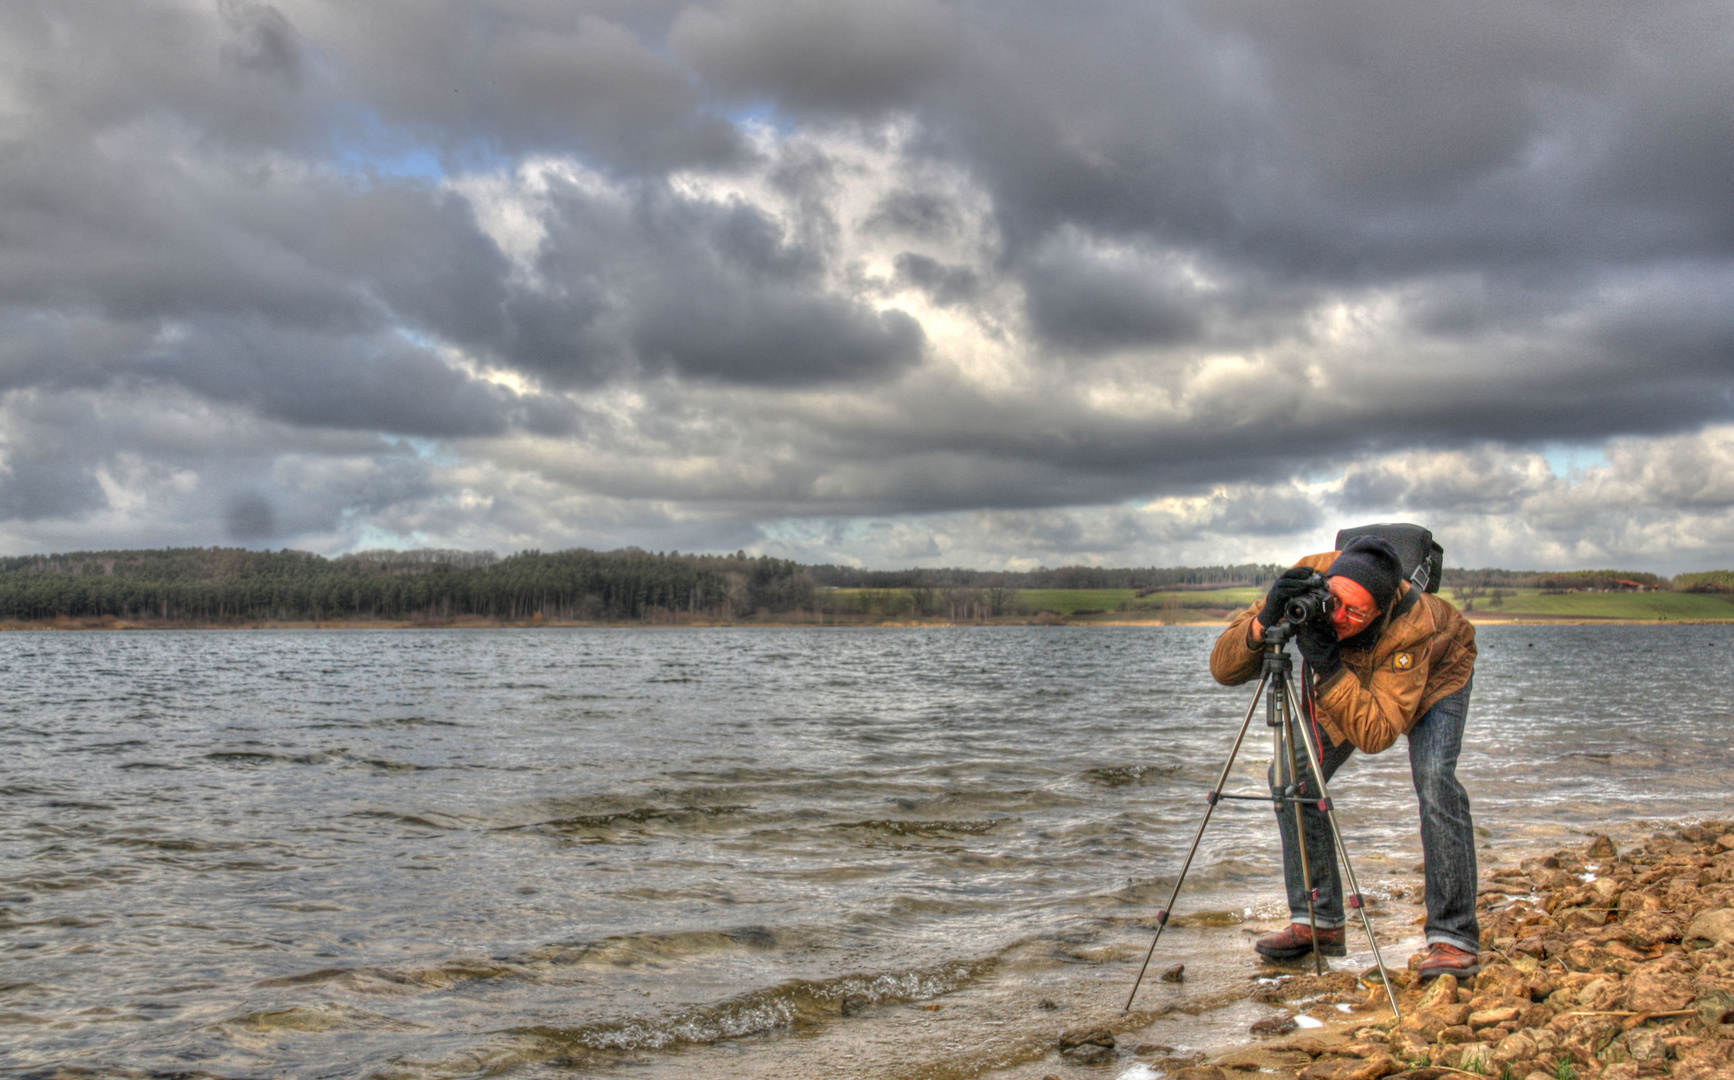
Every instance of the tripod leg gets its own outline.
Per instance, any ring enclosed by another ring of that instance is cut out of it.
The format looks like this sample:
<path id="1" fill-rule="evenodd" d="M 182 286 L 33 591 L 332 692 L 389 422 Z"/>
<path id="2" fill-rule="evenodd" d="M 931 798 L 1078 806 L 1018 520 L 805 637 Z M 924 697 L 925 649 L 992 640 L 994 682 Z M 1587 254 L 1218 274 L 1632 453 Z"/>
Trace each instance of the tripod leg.
<path id="1" fill-rule="evenodd" d="M 1207 806 L 1179 875 L 1172 889 L 1168 902 L 1158 913 L 1156 932 L 1123 1011 L 1129 1012 L 1181 888 L 1199 847 L 1207 825 L 1220 798 L 1260 700 L 1269 687 L 1271 677 L 1267 674 L 1262 677 L 1216 784 L 1207 797 Z"/>
<path id="2" fill-rule="evenodd" d="M 1310 730 L 1303 724 L 1299 727 L 1307 759 L 1319 786 L 1320 805 L 1326 816 L 1348 891 L 1345 902 L 1357 911 L 1395 1016 L 1400 1023 L 1402 1017 L 1388 970 L 1383 961 L 1347 852 L 1323 775 L 1321 755 Z M 1294 704 L 1292 687 L 1285 681 L 1278 691 L 1287 699 L 1291 710 Z"/>
<path id="3" fill-rule="evenodd" d="M 1281 681 L 1272 697 L 1279 715 L 1278 736 L 1279 740 L 1278 753 L 1284 757 L 1286 767 L 1284 795 L 1290 799 L 1289 806 L 1294 816 L 1296 843 L 1301 864 L 1302 876 L 1306 889 L 1308 919 L 1314 935 L 1313 951 L 1315 974 L 1322 975 L 1324 969 L 1323 958 L 1317 943 L 1318 928 L 1315 904 L 1316 891 L 1308 853 L 1304 815 L 1298 798 L 1299 788 L 1299 774 L 1294 745 L 1295 713 L 1286 678 Z"/>

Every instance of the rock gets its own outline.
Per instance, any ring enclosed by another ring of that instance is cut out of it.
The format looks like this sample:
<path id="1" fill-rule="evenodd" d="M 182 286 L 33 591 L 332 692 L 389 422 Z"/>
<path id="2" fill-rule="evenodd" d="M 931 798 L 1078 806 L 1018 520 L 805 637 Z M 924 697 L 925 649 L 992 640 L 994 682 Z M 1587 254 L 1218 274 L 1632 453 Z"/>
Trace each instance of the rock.
<path id="1" fill-rule="evenodd" d="M 1392 1055 L 1400 1061 L 1412 1061 L 1431 1057 L 1434 1049 L 1430 1043 L 1417 1037 L 1413 1033 L 1398 1031 L 1392 1037 L 1390 1044 Z"/>
<path id="2" fill-rule="evenodd" d="M 1511 966 L 1503 963 L 1497 963 L 1484 953 L 1481 962 L 1483 966 L 1481 972 L 1476 978 L 1477 987 L 1480 992 L 1517 996 L 1528 997 L 1529 976 Z"/>
<path id="3" fill-rule="evenodd" d="M 1229 1069 L 1252 1072 L 1263 1071 L 1279 1072 L 1303 1067 L 1311 1063 L 1311 1056 L 1297 1050 L 1254 1046 L 1234 1051 L 1219 1058 L 1218 1064 Z"/>
<path id="4" fill-rule="evenodd" d="M 1294 1031 L 1298 1026 L 1293 1016 L 1287 1013 L 1282 1013 L 1256 1022 L 1250 1026 L 1250 1033 L 1257 1035 L 1281 1035 Z"/>
<path id="5" fill-rule="evenodd" d="M 1159 977 L 1160 981 L 1171 983 L 1183 983 L 1185 976 L 1185 966 L 1183 963 L 1174 965 L 1163 970 Z"/>
<path id="6" fill-rule="evenodd" d="M 1414 1036 L 1424 1042 L 1434 1042 L 1449 1025 L 1433 1010 L 1424 1010 L 1406 1015 L 1400 1026 L 1401 1031 Z"/>
<path id="7" fill-rule="evenodd" d="M 1455 1005 L 1458 1000 L 1459 981 L 1455 975 L 1447 973 L 1437 977 L 1423 995 L 1418 1005 L 1418 1009 L 1429 1009 L 1441 1005 Z"/>
<path id="8" fill-rule="evenodd" d="M 1694 1004 L 1699 1022 L 1707 1031 L 1714 1033 L 1734 1012 L 1734 996 L 1723 990 L 1713 990 L 1698 998 Z"/>
<path id="9" fill-rule="evenodd" d="M 1173 1080 L 1226 1080 L 1226 1075 L 1223 1069 L 1217 1066 L 1209 1065 L 1187 1066 L 1176 1069 L 1169 1073 Z"/>
<path id="10" fill-rule="evenodd" d="M 1472 1006 L 1467 1004 L 1442 1006 L 1435 1010 L 1437 1014 L 1447 1027 L 1466 1026 L 1469 1022 L 1469 1018 L 1474 1011 Z"/>
<path id="11" fill-rule="evenodd" d="M 1575 1002 L 1584 1009 L 1599 1011 L 1612 1009 L 1622 996 L 1622 985 L 1616 980 L 1603 977 L 1598 977 L 1578 989 Z"/>
<path id="12" fill-rule="evenodd" d="M 1349 1059 L 1318 1062 L 1304 1069 L 1299 1075 L 1300 1080 L 1377 1080 L 1399 1071 L 1399 1067 L 1389 1055 L 1381 1054 L 1365 1059 Z"/>
<path id="13" fill-rule="evenodd" d="M 872 1004 L 872 1000 L 864 995 L 856 994 L 846 994 L 841 1001 L 840 1010 L 842 1016 L 849 1017 L 859 1015 L 868 1010 Z"/>
<path id="14" fill-rule="evenodd" d="M 1637 1027 L 1627 1032 L 1625 1036 L 1628 1050 L 1634 1060 L 1639 1062 L 1660 1061 L 1666 1058 L 1668 1049 L 1661 1032 L 1645 1027 Z"/>
<path id="15" fill-rule="evenodd" d="M 1061 1034 L 1059 1040 L 1059 1053 L 1070 1061 L 1081 1064 L 1101 1064 L 1115 1057 L 1115 1037 L 1106 1027 L 1069 1029 Z"/>
<path id="16" fill-rule="evenodd" d="M 1682 931 L 1679 924 L 1674 918 L 1655 910 L 1640 910 L 1625 916 L 1620 924 L 1625 932 L 1627 941 L 1635 947 L 1648 950 L 1657 945 L 1681 941 Z"/>
<path id="17" fill-rule="evenodd" d="M 1626 1007 L 1635 1012 L 1667 1012 L 1686 1008 L 1697 997 L 1692 984 L 1685 976 L 1668 972 L 1657 972 L 1641 968 L 1627 980 Z"/>
<path id="18" fill-rule="evenodd" d="M 1434 1041 L 1442 1045 L 1468 1044 L 1476 1042 L 1477 1038 L 1472 1028 L 1466 1024 L 1444 1028 L 1436 1037 Z"/>
<path id="19" fill-rule="evenodd" d="M 1471 1042 L 1446 1049 L 1443 1064 L 1469 1072 L 1491 1072 L 1491 1048 L 1480 1042 Z"/>
<path id="20" fill-rule="evenodd" d="M 1690 940 L 1704 939 L 1715 945 L 1734 941 L 1734 909 L 1720 909 L 1701 913 L 1692 919 L 1684 934 L 1685 939 Z"/>
<path id="21" fill-rule="evenodd" d="M 1594 860 L 1611 860 L 1617 856 L 1617 850 L 1612 840 L 1607 835 L 1598 835 L 1587 848 L 1585 852 L 1585 857 Z"/>
<path id="22" fill-rule="evenodd" d="M 1518 1016 L 1520 1011 L 1518 1007 L 1510 1005 L 1481 1010 L 1471 1014 L 1467 1019 L 1468 1024 L 1474 1028 L 1485 1028 L 1494 1026 L 1513 1020 Z"/>
<path id="23" fill-rule="evenodd" d="M 1531 1059 L 1539 1052 L 1534 1039 L 1524 1032 L 1515 1032 L 1502 1040 L 1492 1051 L 1492 1061 L 1502 1065 Z"/>

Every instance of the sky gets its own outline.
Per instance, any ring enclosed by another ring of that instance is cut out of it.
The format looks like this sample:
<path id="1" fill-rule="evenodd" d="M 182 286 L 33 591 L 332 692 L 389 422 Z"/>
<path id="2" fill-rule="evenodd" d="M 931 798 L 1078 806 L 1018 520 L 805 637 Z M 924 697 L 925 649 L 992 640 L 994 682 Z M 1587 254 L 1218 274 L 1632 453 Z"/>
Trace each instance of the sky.
<path id="1" fill-rule="evenodd" d="M 1430 526 L 1455 565 L 1677 571 L 1734 567 L 1734 5 L 1718 2 L 1026 0 L 0 0 L 0 554 L 218 544 L 337 553 L 378 548 L 729 550 L 880 568 L 1191 565 L 1284 560 L 1327 548 L 1337 527 L 1392 519 Z"/>

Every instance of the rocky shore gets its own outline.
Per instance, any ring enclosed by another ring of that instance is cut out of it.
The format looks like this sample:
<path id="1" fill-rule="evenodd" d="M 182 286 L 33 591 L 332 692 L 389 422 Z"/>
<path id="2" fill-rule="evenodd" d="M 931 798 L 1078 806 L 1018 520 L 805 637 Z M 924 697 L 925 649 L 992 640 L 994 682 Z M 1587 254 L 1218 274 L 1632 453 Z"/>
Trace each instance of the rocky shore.
<path id="1" fill-rule="evenodd" d="M 1480 974 L 1460 980 L 1448 975 L 1421 985 L 1412 971 L 1392 971 L 1404 1019 L 1395 1024 L 1376 971 L 1292 975 L 1260 987 L 1254 996 L 1283 1010 L 1254 1029 L 1279 1037 L 1203 1062 L 1152 1045 L 1134 1048 L 1138 1060 L 1176 1080 L 1440 1080 L 1478 1076 L 1496 1080 L 1624 1080 L 1668 1076 L 1689 1080 L 1734 1078 L 1734 822 L 1704 822 L 1620 852 L 1608 838 L 1488 874 L 1481 891 L 1482 946 Z"/>

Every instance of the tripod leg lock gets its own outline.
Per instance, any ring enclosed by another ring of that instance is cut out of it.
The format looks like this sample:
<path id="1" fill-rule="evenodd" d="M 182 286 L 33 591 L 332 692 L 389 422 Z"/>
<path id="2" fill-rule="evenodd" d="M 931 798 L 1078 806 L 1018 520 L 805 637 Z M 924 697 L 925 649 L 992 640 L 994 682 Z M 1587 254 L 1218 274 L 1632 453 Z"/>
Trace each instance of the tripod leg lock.
<path id="1" fill-rule="evenodd" d="M 1317 803 L 1317 807 L 1320 812 L 1327 813 L 1331 812 L 1333 808 L 1332 800 L 1328 798 L 1321 798 Z"/>
<path id="2" fill-rule="evenodd" d="M 1354 909 L 1360 909 L 1363 905 L 1362 898 L 1359 893 L 1350 893 L 1346 898 L 1346 903 L 1349 908 Z"/>
<path id="3" fill-rule="evenodd" d="M 1212 790 L 1206 794 L 1206 800 L 1207 804 L 1212 806 L 1216 805 L 1221 797 L 1220 791 L 1216 790 Z"/>
<path id="4" fill-rule="evenodd" d="M 1168 909 L 1164 908 L 1159 910 L 1156 917 L 1158 927 L 1164 927 L 1167 923 L 1169 919 L 1170 913 Z"/>

